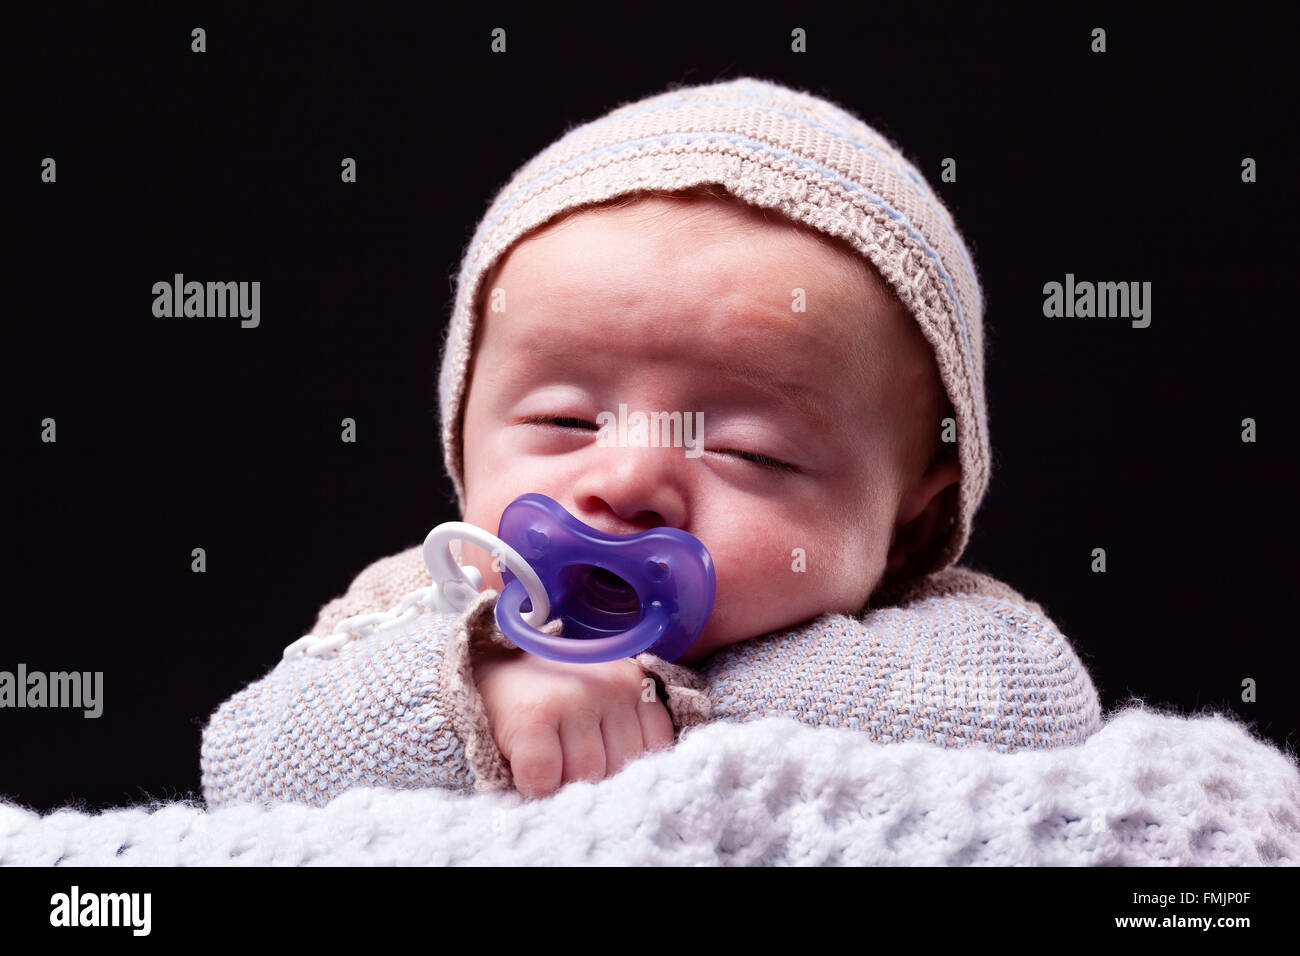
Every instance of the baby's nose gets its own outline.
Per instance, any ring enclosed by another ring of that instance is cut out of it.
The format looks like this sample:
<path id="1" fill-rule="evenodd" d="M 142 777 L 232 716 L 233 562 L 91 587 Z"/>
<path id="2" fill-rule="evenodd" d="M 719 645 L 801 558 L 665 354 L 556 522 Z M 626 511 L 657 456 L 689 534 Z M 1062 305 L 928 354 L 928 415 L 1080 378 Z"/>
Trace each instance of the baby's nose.
<path id="1" fill-rule="evenodd" d="M 685 470 L 697 462 L 683 457 L 681 449 L 610 447 L 581 475 L 573 488 L 574 514 L 592 526 L 611 533 L 628 534 L 664 526 L 684 528 L 688 519 Z"/>

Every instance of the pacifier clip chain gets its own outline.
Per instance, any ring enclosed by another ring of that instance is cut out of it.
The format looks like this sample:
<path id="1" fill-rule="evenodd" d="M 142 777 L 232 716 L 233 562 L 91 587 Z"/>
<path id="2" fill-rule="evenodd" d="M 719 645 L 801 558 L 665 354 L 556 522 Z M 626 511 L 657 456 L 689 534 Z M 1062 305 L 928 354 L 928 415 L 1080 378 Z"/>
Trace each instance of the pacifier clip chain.
<path id="1" fill-rule="evenodd" d="M 368 612 L 338 621 L 330 635 L 307 634 L 285 647 L 282 660 L 322 656 L 352 641 L 395 630 L 428 612 L 461 613 L 473 602 L 482 585 L 482 575 L 476 567 L 458 565 L 450 550 L 452 541 L 467 541 L 489 550 L 495 559 L 524 584 L 533 609 L 523 617 L 529 625 L 540 628 L 550 617 L 550 600 L 538 575 L 510 545 L 481 528 L 464 522 L 446 522 L 434 528 L 426 537 L 423 548 L 425 564 L 433 580 L 432 584 L 409 592 L 390 611 Z"/>

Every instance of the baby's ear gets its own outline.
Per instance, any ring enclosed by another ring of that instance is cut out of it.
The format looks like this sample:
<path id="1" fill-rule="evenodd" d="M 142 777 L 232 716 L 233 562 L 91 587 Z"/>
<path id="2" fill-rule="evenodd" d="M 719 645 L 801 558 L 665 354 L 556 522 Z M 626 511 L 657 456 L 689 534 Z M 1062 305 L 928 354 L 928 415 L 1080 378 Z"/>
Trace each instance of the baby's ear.
<path id="1" fill-rule="evenodd" d="M 945 529 L 951 515 L 955 513 L 960 483 L 960 465 L 955 458 L 945 456 L 938 459 L 921 479 L 906 492 L 901 500 L 884 573 L 890 578 L 903 579 L 911 575 L 913 570 L 935 545 L 937 536 Z"/>

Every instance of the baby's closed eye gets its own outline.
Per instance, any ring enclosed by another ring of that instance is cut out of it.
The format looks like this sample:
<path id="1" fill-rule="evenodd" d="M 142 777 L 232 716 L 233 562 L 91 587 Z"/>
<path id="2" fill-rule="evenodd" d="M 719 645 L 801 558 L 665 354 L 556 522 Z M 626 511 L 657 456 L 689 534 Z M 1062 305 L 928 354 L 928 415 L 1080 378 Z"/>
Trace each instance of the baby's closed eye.
<path id="1" fill-rule="evenodd" d="M 752 463 L 760 467 L 778 471 L 797 472 L 797 467 L 781 460 L 756 452 L 730 448 L 708 449 L 716 454 L 733 456 Z M 601 427 L 590 421 L 575 416 L 529 415 L 519 419 L 519 424 L 546 425 L 554 425 L 561 428 L 569 428 L 593 431 L 599 431 Z"/>
<path id="2" fill-rule="evenodd" d="M 556 424 L 562 427 L 577 428 L 598 431 L 599 427 L 594 423 L 575 417 L 560 416 L 530 415 L 520 419 L 520 424 Z"/>

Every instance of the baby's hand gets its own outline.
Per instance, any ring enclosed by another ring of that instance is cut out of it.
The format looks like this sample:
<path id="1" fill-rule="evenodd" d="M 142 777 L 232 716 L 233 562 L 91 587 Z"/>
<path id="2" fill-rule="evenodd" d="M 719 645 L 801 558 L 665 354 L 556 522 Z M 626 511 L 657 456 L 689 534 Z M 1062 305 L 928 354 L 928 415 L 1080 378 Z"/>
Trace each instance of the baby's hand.
<path id="1" fill-rule="evenodd" d="M 597 781 L 618 771 L 625 763 L 646 751 L 670 748 L 675 737 L 670 716 L 640 667 L 631 658 L 596 664 L 554 662 L 519 650 L 491 649 L 474 659 L 474 674 L 499 750 L 510 763 L 516 789 L 526 797 L 548 796 L 565 783 L 582 779 Z"/>

